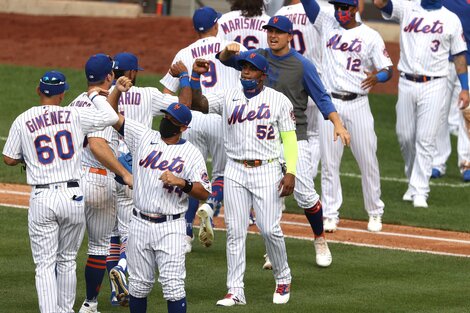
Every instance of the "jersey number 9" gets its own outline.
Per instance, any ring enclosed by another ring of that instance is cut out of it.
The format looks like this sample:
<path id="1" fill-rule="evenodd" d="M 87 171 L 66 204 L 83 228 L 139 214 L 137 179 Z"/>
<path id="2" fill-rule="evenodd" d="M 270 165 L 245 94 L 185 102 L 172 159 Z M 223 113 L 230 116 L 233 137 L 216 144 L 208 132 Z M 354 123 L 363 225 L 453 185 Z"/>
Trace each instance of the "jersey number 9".
<path id="1" fill-rule="evenodd" d="M 54 141 L 58 157 L 63 160 L 67 160 L 72 158 L 74 154 L 74 147 L 71 134 L 68 130 L 60 130 L 54 137 Z M 34 142 L 39 162 L 43 164 L 49 164 L 53 162 L 56 156 L 54 149 L 47 144 L 52 142 L 50 137 L 44 134 L 37 137 Z"/>
<path id="2" fill-rule="evenodd" d="M 201 80 L 202 85 L 207 88 L 213 87 L 217 82 L 217 77 L 216 66 L 214 62 L 210 61 L 208 61 L 209 63 L 209 71 L 201 75 L 203 75 L 204 79 Z"/>

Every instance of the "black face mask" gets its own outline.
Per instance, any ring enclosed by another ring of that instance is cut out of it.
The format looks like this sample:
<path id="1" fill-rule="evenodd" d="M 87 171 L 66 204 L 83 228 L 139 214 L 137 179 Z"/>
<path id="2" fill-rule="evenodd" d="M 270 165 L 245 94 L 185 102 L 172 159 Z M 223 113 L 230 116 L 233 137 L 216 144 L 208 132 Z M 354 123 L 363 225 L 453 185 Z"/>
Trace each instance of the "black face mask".
<path id="1" fill-rule="evenodd" d="M 174 124 L 168 119 L 167 118 L 163 118 L 161 121 L 159 128 L 159 132 L 160 132 L 162 138 L 169 138 L 174 136 L 180 133 L 180 129 L 181 127 Z"/>

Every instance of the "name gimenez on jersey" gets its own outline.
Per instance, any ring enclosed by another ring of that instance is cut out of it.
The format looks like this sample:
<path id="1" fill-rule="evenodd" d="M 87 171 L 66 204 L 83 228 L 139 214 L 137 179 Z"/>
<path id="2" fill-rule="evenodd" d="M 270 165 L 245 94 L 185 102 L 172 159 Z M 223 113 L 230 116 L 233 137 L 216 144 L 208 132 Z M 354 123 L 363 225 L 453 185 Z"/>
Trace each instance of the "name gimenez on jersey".
<path id="1" fill-rule="evenodd" d="M 265 32 L 267 31 L 261 27 L 266 24 L 266 21 L 255 18 L 250 18 L 240 17 L 235 19 L 234 19 L 227 22 L 221 23 L 219 25 L 222 29 L 225 35 L 226 34 L 235 31 L 243 29 L 248 29 L 261 31 Z"/>
<path id="2" fill-rule="evenodd" d="M 146 168 L 154 169 L 158 169 L 162 171 L 167 170 L 171 172 L 180 173 L 183 171 L 185 161 L 180 157 L 173 158 L 171 162 L 167 160 L 160 160 L 162 156 L 163 152 L 154 150 L 144 159 L 139 160 L 139 166 Z"/>
<path id="3" fill-rule="evenodd" d="M 32 133 L 46 127 L 55 125 L 60 124 L 69 124 L 71 123 L 70 119 L 71 111 L 49 111 L 51 112 L 46 112 L 25 122 L 27 129 Z"/>
<path id="4" fill-rule="evenodd" d="M 118 105 L 140 105 L 142 96 L 140 92 L 137 92 L 129 91 L 127 92 L 122 94 L 120 98 L 119 97 L 119 101 Z"/>

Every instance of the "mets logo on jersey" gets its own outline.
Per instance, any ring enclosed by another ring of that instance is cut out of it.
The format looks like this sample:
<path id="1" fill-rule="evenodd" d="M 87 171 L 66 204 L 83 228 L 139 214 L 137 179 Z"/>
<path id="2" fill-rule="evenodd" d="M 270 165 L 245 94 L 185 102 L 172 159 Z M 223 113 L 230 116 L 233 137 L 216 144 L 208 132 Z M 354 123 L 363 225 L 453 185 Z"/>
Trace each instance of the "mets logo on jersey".
<path id="1" fill-rule="evenodd" d="M 206 171 L 204 169 L 201 173 L 201 181 L 205 183 L 206 184 L 208 184 L 210 182 L 209 177 Z"/>

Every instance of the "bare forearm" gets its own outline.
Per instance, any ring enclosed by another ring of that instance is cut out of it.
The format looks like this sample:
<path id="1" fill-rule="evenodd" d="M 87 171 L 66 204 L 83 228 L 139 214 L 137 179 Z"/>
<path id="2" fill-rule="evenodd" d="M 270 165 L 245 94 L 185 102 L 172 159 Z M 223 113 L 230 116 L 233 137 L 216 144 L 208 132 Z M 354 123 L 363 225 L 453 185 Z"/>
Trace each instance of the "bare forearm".
<path id="1" fill-rule="evenodd" d="M 203 113 L 208 113 L 208 102 L 206 97 L 202 95 L 202 93 L 201 89 L 192 89 L 192 104 L 191 108 L 192 110 L 199 111 Z"/>
<path id="2" fill-rule="evenodd" d="M 205 189 L 201 183 L 194 183 L 193 186 L 192 190 L 189 193 L 190 196 L 199 200 L 204 201 L 209 197 L 210 193 Z"/>
<path id="3" fill-rule="evenodd" d="M 454 57 L 454 64 L 456 71 L 457 74 L 462 74 L 467 73 L 467 62 L 465 54 L 460 54 L 455 56 Z"/>
<path id="4" fill-rule="evenodd" d="M 192 102 L 192 89 L 189 87 L 185 87 L 181 89 L 179 96 L 179 103 L 181 103 L 185 105 L 190 108 L 191 108 Z"/>
<path id="5" fill-rule="evenodd" d="M 111 149 L 107 143 L 103 138 L 96 138 L 92 137 L 88 139 L 91 151 L 97 160 L 105 167 L 114 173 L 120 176 L 125 176 L 128 172 L 123 165 L 119 162 Z"/>
<path id="6" fill-rule="evenodd" d="M 337 112 L 332 112 L 328 115 L 328 119 L 335 125 L 342 124 L 338 114 Z"/>
<path id="7" fill-rule="evenodd" d="M 373 1 L 375 6 L 380 9 L 381 9 L 387 5 L 388 1 L 389 0 L 375 0 Z"/>
<path id="8" fill-rule="evenodd" d="M 9 166 L 14 166 L 18 164 L 23 163 L 23 160 L 21 159 L 14 159 L 4 155 L 4 163 Z"/>
<path id="9" fill-rule="evenodd" d="M 108 99 L 107 99 L 111 106 L 117 114 L 118 112 L 118 105 L 119 99 L 122 93 L 118 88 L 114 88 L 110 94 L 109 93 Z"/>

